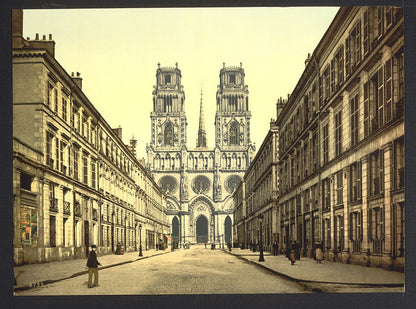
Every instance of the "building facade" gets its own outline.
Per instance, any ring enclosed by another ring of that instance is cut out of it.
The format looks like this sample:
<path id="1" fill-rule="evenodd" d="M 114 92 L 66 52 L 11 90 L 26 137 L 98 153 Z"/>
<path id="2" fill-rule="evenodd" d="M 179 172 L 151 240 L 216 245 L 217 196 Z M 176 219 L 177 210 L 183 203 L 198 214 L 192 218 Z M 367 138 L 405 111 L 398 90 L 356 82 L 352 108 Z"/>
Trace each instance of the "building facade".
<path id="1" fill-rule="evenodd" d="M 253 249 L 253 245 L 260 245 L 260 236 L 264 250 L 272 251 L 272 244 L 279 241 L 280 225 L 278 211 L 278 190 L 279 178 L 278 174 L 279 140 L 278 128 L 273 118 L 270 124 L 270 129 L 256 155 L 246 172 L 241 183 L 233 194 L 234 202 L 235 206 L 234 211 L 234 226 L 235 244 L 241 247 L 249 248 Z M 262 217 L 262 224 L 260 224 L 259 217 Z"/>
<path id="2" fill-rule="evenodd" d="M 326 259 L 343 262 L 401 270 L 404 268 L 405 245 L 404 152 L 404 58 L 403 9 L 390 7 L 342 7 L 312 54 L 308 56 L 305 69 L 293 92 L 279 114 L 277 121 L 280 131 L 280 192 L 279 203 L 281 248 L 293 241 L 300 243 L 305 256 L 313 254 L 313 246 L 317 241 L 323 244 Z"/>
<path id="3" fill-rule="evenodd" d="M 22 38 L 23 10 L 13 10 L 13 170 L 14 218 L 14 264 L 46 262 L 87 256 L 89 245 L 97 244 L 99 255 L 115 252 L 118 244 L 126 251 L 137 250 L 141 240 L 143 248 L 153 248 L 158 241 L 163 243 L 169 230 L 166 215 L 166 198 L 148 172 L 129 150 L 135 147 L 135 140 L 128 146 L 123 144 L 121 137 L 121 128 L 112 129 L 82 92 L 82 79 L 78 73 L 70 76 L 54 57 L 55 43 L 50 35 L 40 40 L 37 34 L 35 40 Z"/>
<path id="4" fill-rule="evenodd" d="M 208 148 L 207 143 L 202 98 L 201 94 L 198 136 L 195 148 L 187 148 L 187 120 L 185 110 L 185 94 L 181 79 L 181 72 L 177 65 L 173 67 L 160 67 L 159 63 L 156 73 L 156 84 L 153 91 L 153 110 L 151 114 L 151 142 L 147 147 L 148 167 L 155 179 L 167 196 L 168 219 L 171 226 L 172 240 L 179 244 L 189 241 L 195 243 L 218 242 L 232 242 L 232 216 L 234 205 L 231 195 L 240 181 L 254 154 L 255 148 L 250 139 L 250 122 L 251 114 L 248 104 L 248 88 L 244 81 L 245 74 L 241 63 L 239 67 L 223 67 L 220 72 L 220 83 L 217 88 L 216 101 L 215 134 L 215 148 Z"/>

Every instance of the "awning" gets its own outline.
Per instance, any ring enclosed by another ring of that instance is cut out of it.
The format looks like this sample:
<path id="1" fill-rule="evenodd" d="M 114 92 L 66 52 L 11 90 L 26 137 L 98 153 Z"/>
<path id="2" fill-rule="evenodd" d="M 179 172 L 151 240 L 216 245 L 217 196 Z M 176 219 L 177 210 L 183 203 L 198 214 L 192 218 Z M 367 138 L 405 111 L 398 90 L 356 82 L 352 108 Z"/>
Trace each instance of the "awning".
<path id="1" fill-rule="evenodd" d="M 164 237 L 166 237 L 170 242 L 172 240 L 170 236 L 165 234 L 164 233 Z"/>

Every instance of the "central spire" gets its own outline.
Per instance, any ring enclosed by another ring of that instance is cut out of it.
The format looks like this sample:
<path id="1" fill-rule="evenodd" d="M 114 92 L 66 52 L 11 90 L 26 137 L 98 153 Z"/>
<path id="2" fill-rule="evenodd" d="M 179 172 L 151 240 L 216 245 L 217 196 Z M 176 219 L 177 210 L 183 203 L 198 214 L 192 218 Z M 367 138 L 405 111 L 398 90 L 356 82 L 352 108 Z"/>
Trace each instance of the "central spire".
<path id="1" fill-rule="evenodd" d="M 203 103 L 202 96 L 203 94 L 202 89 L 202 85 L 201 87 L 201 91 L 200 108 L 199 127 L 198 131 L 197 148 L 202 147 L 207 147 L 206 138 L 205 126 L 205 122 L 203 110 Z"/>

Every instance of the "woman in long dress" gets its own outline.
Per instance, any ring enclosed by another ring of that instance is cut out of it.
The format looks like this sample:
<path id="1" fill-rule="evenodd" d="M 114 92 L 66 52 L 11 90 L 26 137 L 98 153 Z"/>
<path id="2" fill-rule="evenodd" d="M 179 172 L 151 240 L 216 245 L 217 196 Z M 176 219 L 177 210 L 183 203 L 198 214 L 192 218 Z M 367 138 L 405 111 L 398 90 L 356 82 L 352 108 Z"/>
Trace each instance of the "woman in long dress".
<path id="1" fill-rule="evenodd" d="M 316 254 L 315 252 L 316 257 L 316 261 L 320 264 L 323 259 L 323 255 L 322 246 L 320 243 L 316 246 Z"/>

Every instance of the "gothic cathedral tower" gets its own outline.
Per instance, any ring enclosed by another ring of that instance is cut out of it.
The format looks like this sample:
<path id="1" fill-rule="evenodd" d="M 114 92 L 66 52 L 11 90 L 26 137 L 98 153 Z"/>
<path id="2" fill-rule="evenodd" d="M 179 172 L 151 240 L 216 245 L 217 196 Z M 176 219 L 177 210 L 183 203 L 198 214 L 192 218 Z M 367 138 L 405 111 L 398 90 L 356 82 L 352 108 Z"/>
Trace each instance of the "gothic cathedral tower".
<path id="1" fill-rule="evenodd" d="M 176 62 L 176 67 L 160 67 L 160 63 L 156 72 L 156 84 L 153 91 L 153 110 L 151 113 L 151 145 L 156 150 L 165 149 L 176 150 L 180 150 L 182 146 L 186 145 L 187 140 L 186 129 L 187 124 L 185 110 L 184 111 L 185 95 L 181 81 L 181 73 Z"/>
<path id="2" fill-rule="evenodd" d="M 216 104 L 215 133 L 216 134 L 215 141 L 216 146 L 224 150 L 234 149 L 234 150 L 247 148 L 251 144 L 250 137 L 250 123 L 251 113 L 248 104 L 248 87 L 244 82 L 245 73 L 241 62 L 239 67 L 225 67 L 225 62 L 219 76 L 220 78 L 220 84 L 217 88 L 216 98 L 217 100 Z"/>

